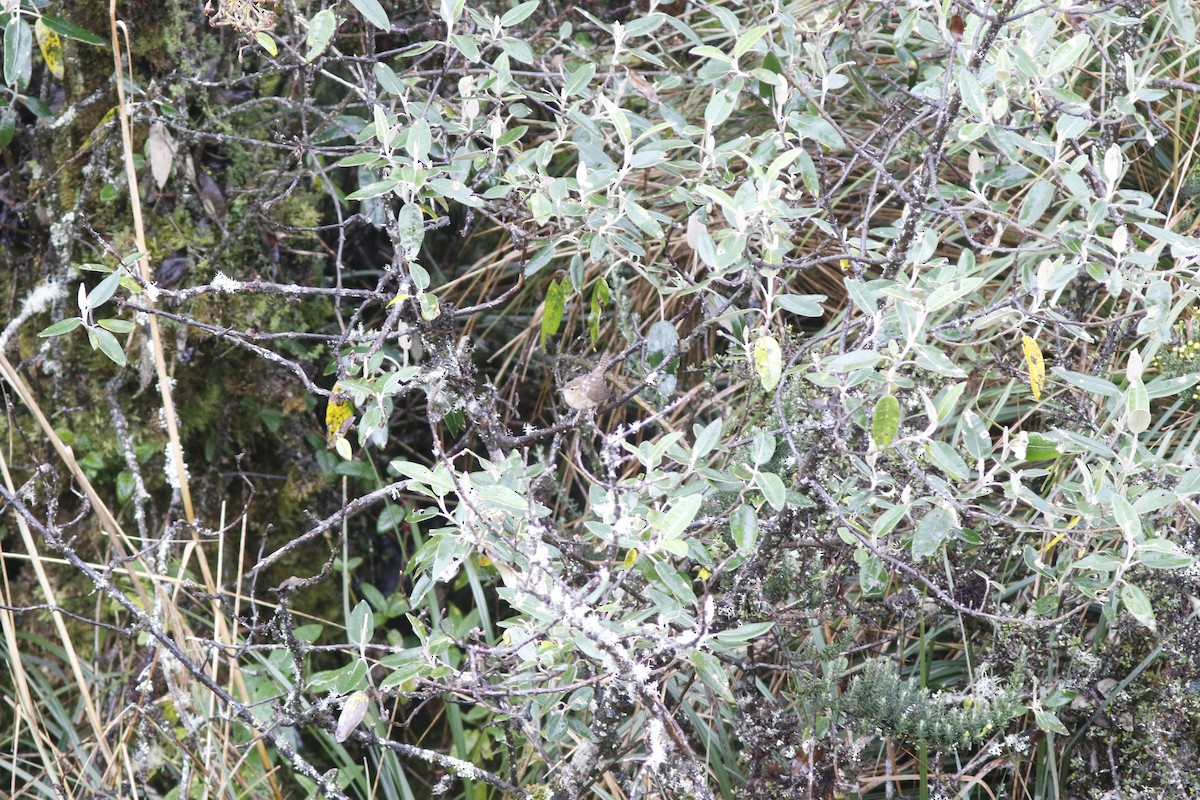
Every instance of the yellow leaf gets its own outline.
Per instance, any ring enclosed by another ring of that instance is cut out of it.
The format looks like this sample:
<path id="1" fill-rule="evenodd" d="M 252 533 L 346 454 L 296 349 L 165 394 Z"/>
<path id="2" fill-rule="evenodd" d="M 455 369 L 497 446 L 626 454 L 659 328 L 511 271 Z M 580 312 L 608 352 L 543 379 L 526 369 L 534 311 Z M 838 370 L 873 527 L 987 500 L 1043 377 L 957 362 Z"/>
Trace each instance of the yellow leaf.
<path id="1" fill-rule="evenodd" d="M 336 384 L 333 393 L 329 399 L 326 412 L 327 443 L 331 447 L 335 447 L 339 439 L 343 438 L 353 417 L 353 406 L 346 395 L 338 391 Z"/>
<path id="2" fill-rule="evenodd" d="M 637 560 L 639 553 L 636 548 L 632 548 L 627 551 L 627 553 L 623 563 L 623 569 L 627 570 L 633 567 Z"/>
<path id="3" fill-rule="evenodd" d="M 276 43 L 269 33 L 262 31 L 255 32 L 255 38 L 262 49 L 275 58 L 278 54 L 278 49 Z"/>
<path id="4" fill-rule="evenodd" d="M 754 343 L 753 354 L 754 365 L 762 386 L 767 392 L 771 392 L 779 385 L 782 375 L 782 352 L 780 346 L 775 338 L 770 336 L 762 336 Z"/>
<path id="5" fill-rule="evenodd" d="M 1029 373 L 1029 384 L 1035 400 L 1040 399 L 1045 383 L 1045 362 L 1039 346 L 1034 338 L 1027 336 L 1023 336 L 1022 347 Z"/>
<path id="6" fill-rule="evenodd" d="M 64 70 L 61 39 L 57 33 L 49 29 L 39 17 L 34 24 L 35 35 L 47 67 L 56 79 L 62 80 L 64 76 Z"/>

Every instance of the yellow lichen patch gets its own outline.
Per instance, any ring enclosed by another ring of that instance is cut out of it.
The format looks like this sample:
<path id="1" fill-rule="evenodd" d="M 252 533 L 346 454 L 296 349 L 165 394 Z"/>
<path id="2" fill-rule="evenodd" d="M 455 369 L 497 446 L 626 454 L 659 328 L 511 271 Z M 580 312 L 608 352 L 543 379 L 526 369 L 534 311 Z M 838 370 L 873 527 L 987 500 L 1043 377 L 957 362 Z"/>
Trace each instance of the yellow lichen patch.
<path id="1" fill-rule="evenodd" d="M 328 402 L 325 417 L 327 433 L 327 442 L 330 447 L 335 447 L 339 439 L 343 439 L 353 417 L 353 405 L 350 401 L 348 396 L 340 392 L 336 385 Z"/>

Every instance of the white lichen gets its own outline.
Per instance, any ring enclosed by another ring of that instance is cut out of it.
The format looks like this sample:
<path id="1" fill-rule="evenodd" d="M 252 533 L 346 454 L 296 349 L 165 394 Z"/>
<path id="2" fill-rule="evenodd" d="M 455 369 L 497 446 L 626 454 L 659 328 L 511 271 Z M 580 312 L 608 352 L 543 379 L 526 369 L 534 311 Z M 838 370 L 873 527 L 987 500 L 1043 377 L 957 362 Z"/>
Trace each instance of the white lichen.
<path id="1" fill-rule="evenodd" d="M 222 293 L 235 293 L 242 289 L 244 285 L 243 283 L 227 276 L 222 272 L 218 271 L 212 281 L 213 288 Z"/>
<path id="2" fill-rule="evenodd" d="M 164 472 L 169 486 L 175 491 L 181 488 L 180 476 L 177 467 L 177 462 L 174 456 L 172 448 L 169 443 L 165 452 L 166 456 L 164 468 Z M 180 459 L 183 469 L 184 478 L 188 477 L 188 469 L 186 464 Z"/>
<path id="3" fill-rule="evenodd" d="M 655 717 L 649 721 L 647 735 L 648 752 L 645 761 L 646 768 L 653 772 L 657 772 L 665 763 L 668 755 L 668 750 L 663 723 L 659 718 Z"/>
<path id="4" fill-rule="evenodd" d="M 41 313 L 53 302 L 65 296 L 65 289 L 59 281 L 50 280 L 34 288 L 25 299 L 23 303 L 23 310 L 31 314 Z"/>
<path id="5" fill-rule="evenodd" d="M 0 350 L 3 350 L 20 325 L 33 316 L 45 311 L 52 303 L 65 296 L 65 290 L 60 282 L 54 281 L 49 281 L 34 288 L 23 300 L 21 310 L 4 328 L 0 335 Z"/>

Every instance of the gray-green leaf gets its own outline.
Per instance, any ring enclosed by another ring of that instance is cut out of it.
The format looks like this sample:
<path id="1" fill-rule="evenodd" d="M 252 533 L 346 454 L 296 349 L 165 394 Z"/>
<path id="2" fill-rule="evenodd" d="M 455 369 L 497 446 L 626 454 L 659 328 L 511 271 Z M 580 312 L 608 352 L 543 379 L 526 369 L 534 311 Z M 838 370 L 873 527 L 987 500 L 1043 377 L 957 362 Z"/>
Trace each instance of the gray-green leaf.
<path id="1" fill-rule="evenodd" d="M 1121 587 L 1120 596 L 1123 606 L 1139 623 L 1148 628 L 1153 630 L 1156 626 L 1155 616 L 1148 596 L 1140 587 L 1127 583 Z"/>
<path id="2" fill-rule="evenodd" d="M 19 16 L 12 15 L 5 27 L 3 39 L 4 45 L 4 79 L 6 84 L 11 87 L 21 83 L 27 83 L 31 75 L 33 34 L 28 24 Z"/>
<path id="3" fill-rule="evenodd" d="M 307 51 L 305 57 L 306 62 L 311 62 L 326 49 L 337 27 L 337 19 L 333 12 L 328 9 L 321 9 L 310 21 L 306 41 Z"/>
<path id="4" fill-rule="evenodd" d="M 953 518 L 950 512 L 944 508 L 939 506 L 933 508 L 920 522 L 914 532 L 911 547 L 913 558 L 919 561 L 935 553 L 944 542 L 949 538 L 953 524 Z"/>
<path id="5" fill-rule="evenodd" d="M 102 353 L 119 366 L 124 367 L 127 363 L 125 354 L 113 334 L 101 328 L 88 328 L 89 341 L 94 349 L 99 349 Z"/>
<path id="6" fill-rule="evenodd" d="M 389 31 L 391 27 L 390 21 L 386 12 L 377 0 L 350 0 L 351 4 L 370 22 L 378 28 L 385 31 Z"/>
<path id="7" fill-rule="evenodd" d="M 373 614 L 368 603 L 364 600 L 360 600 L 351 613 L 347 626 L 347 635 L 350 643 L 360 647 L 371 642 L 374 630 L 374 621 Z"/>

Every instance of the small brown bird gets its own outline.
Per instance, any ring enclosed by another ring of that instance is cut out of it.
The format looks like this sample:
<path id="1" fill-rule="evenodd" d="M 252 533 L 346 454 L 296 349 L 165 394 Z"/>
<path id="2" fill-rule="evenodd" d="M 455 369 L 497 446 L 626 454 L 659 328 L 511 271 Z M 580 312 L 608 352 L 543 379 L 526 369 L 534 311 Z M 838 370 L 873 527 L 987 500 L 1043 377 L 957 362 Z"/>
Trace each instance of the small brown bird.
<path id="1" fill-rule="evenodd" d="M 608 363 L 603 363 L 590 372 L 574 379 L 565 384 L 561 390 L 564 400 L 570 408 L 577 410 L 590 410 L 596 408 L 610 399 L 612 395 L 607 382 L 606 374 Z"/>

